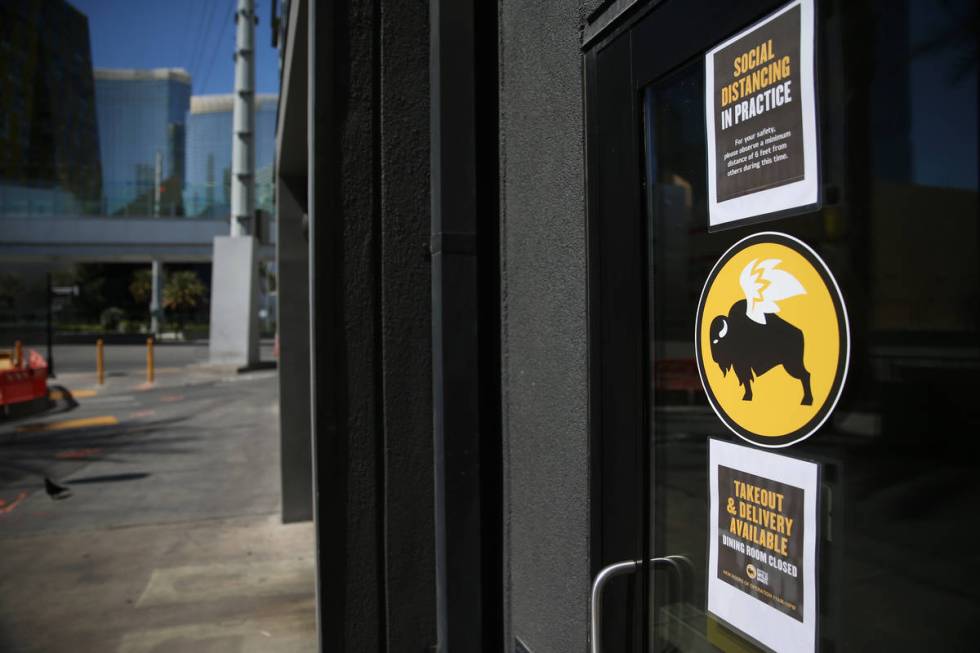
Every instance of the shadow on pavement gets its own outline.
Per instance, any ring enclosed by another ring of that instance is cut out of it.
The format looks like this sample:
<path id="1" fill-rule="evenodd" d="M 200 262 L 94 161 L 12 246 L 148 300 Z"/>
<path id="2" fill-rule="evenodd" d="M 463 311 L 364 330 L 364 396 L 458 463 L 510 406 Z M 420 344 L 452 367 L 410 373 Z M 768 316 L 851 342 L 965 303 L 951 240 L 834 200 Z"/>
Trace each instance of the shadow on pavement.
<path id="1" fill-rule="evenodd" d="M 115 456 L 124 451 L 129 459 L 134 455 L 168 454 L 189 455 L 198 451 L 192 444 L 202 440 L 199 435 L 188 435 L 186 426 L 181 434 L 165 434 L 181 426 L 188 417 L 177 417 L 150 421 L 123 422 L 115 425 L 70 429 L 62 431 L 12 432 L 0 434 L 0 489 L 40 488 L 44 478 L 65 478 L 80 468 L 93 462 L 128 462 Z M 89 482 L 110 482 L 116 480 L 135 480 L 149 475 L 121 474 L 114 478 L 110 475 Z"/>
<path id="2" fill-rule="evenodd" d="M 75 478 L 65 482 L 70 485 L 108 483 L 128 481 L 144 479 L 152 475 L 149 473 L 138 472 L 140 473 L 128 473 L 108 475 L 104 475 Z"/>

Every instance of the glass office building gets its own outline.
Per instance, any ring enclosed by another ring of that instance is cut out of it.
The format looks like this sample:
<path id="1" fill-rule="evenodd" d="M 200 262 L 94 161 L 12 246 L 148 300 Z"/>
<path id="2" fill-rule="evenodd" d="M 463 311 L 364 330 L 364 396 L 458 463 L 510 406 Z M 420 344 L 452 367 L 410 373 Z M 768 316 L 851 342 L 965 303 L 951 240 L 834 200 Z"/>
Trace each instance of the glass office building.
<path id="1" fill-rule="evenodd" d="M 186 131 L 186 180 L 183 199 L 185 212 L 187 216 L 218 217 L 230 215 L 230 193 L 233 121 L 233 94 L 195 96 L 191 98 Z M 256 98 L 255 127 L 256 209 L 271 213 L 273 197 L 272 187 L 276 121 L 277 96 L 259 94 Z"/>
<path id="2" fill-rule="evenodd" d="M 0 215 L 40 215 L 69 212 L 76 213 L 97 208 L 101 190 L 98 131 L 96 119 L 88 23 L 87 17 L 62 0 L 41 3 L 13 0 L 0 3 Z"/>
<path id="3" fill-rule="evenodd" d="M 183 69 L 161 68 L 145 70 L 119 69 L 96 69 L 94 75 L 104 184 L 104 213 L 111 215 L 183 215 L 181 196 L 184 174 L 185 123 L 191 95 L 191 78 Z M 155 183 L 159 179 L 161 192 L 156 192 Z"/>

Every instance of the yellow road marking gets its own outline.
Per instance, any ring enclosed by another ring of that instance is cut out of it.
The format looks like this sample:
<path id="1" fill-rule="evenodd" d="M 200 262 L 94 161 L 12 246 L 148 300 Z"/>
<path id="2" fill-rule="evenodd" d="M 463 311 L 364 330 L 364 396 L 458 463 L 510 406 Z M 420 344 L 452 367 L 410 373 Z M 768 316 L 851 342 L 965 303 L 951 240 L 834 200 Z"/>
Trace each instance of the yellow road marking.
<path id="1" fill-rule="evenodd" d="M 16 429 L 20 432 L 32 432 L 62 430 L 98 426 L 109 426 L 119 424 L 119 420 L 113 416 L 95 416 L 97 417 L 81 418 L 45 423 L 34 423 L 22 425 Z"/>

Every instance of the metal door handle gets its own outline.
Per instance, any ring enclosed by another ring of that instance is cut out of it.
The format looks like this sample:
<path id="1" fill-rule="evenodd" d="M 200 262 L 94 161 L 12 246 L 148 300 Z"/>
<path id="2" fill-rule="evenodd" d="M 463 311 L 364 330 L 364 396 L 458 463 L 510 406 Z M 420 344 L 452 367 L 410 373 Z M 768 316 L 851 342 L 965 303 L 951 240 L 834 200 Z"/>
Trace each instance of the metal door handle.
<path id="1" fill-rule="evenodd" d="M 602 593 L 607 582 L 613 577 L 634 572 L 643 563 L 634 560 L 615 563 L 605 567 L 597 574 L 592 584 L 590 602 L 591 611 L 590 626 L 591 653 L 601 653 L 601 603 Z"/>
<path id="2" fill-rule="evenodd" d="M 597 574 L 592 584 L 590 602 L 590 637 L 591 653 L 601 653 L 601 633 L 602 595 L 606 584 L 613 577 L 634 572 L 641 567 L 642 561 L 633 560 L 615 563 L 605 567 Z M 681 600 L 687 601 L 688 569 L 692 565 L 685 556 L 673 555 L 664 557 L 651 559 L 650 564 L 654 569 L 668 567 L 675 572 L 681 592 Z"/>

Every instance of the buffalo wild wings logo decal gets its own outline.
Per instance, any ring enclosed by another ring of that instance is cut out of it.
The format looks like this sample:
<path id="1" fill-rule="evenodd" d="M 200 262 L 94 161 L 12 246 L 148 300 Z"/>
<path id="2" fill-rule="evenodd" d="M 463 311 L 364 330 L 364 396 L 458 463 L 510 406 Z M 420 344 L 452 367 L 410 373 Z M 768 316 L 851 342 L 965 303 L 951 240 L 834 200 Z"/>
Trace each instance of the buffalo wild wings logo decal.
<path id="1" fill-rule="evenodd" d="M 734 303 L 726 316 L 718 316 L 713 319 L 709 330 L 711 339 L 711 357 L 721 367 L 723 375 L 732 369 L 744 391 L 743 400 L 752 401 L 752 382 L 755 376 L 763 374 L 780 364 L 790 376 L 801 381 L 803 389 L 802 404 L 812 405 L 810 375 L 804 366 L 804 335 L 802 331 L 776 315 L 780 310 L 778 301 L 807 293 L 801 283 L 789 273 L 775 268 L 782 262 L 775 258 L 760 262 L 756 259 L 747 264 L 738 278 L 745 297 Z"/>
<path id="2" fill-rule="evenodd" d="M 699 302 L 695 342 L 698 367 L 708 400 L 722 421 L 739 436 L 761 446 L 785 447 L 808 437 L 827 419 L 839 398 L 847 371 L 849 356 L 849 329 L 842 295 L 828 267 L 813 250 L 804 243 L 786 234 L 764 232 L 742 239 L 721 256 L 709 275 Z"/>

